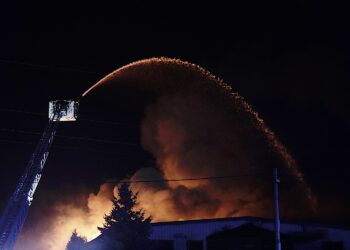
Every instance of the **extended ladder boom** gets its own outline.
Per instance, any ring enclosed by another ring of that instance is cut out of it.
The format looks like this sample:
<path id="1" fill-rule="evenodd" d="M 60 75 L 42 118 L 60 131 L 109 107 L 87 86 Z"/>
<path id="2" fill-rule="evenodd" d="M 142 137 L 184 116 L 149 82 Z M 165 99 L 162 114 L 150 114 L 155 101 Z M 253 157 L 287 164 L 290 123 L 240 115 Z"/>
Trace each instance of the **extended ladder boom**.
<path id="1" fill-rule="evenodd" d="M 25 221 L 28 211 L 28 209 L 32 202 L 35 191 L 40 180 L 45 163 L 48 157 L 50 147 L 53 142 L 59 121 L 75 121 L 78 107 L 78 103 L 73 101 L 52 101 L 49 106 L 49 119 L 48 124 L 41 137 L 18 183 L 16 188 L 7 205 L 0 219 L 0 250 L 11 250 L 13 249 L 17 239 Z"/>

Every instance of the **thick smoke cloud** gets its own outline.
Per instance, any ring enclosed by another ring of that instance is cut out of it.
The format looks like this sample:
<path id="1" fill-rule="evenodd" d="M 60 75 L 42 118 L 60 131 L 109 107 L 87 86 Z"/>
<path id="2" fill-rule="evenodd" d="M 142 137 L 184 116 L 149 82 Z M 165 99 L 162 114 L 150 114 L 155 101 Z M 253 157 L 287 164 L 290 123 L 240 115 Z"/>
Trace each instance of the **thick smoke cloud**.
<path id="1" fill-rule="evenodd" d="M 103 217 L 106 212 L 111 210 L 112 204 L 113 187 L 108 184 L 102 184 L 97 194 L 91 193 L 87 195 L 85 191 L 81 191 L 81 195 L 71 194 L 58 194 L 50 192 L 45 194 L 50 197 L 44 204 L 37 204 L 41 209 L 36 211 L 40 214 L 30 214 L 37 219 L 30 226 L 26 226 L 19 239 L 15 247 L 16 250 L 63 250 L 68 242 L 73 230 L 77 229 L 77 232 L 81 235 L 86 236 L 89 241 L 99 235 L 99 231 L 96 226 L 103 226 Z"/>
<path id="2" fill-rule="evenodd" d="M 249 215 L 254 216 L 271 217 L 273 211 L 272 202 L 272 167 L 278 167 L 285 175 L 284 180 L 294 180 L 293 185 L 280 186 L 288 199 L 281 199 L 281 213 L 283 218 L 300 218 L 313 213 L 317 206 L 316 201 L 295 162 L 285 148 L 246 102 L 226 84 L 198 66 L 178 60 L 163 58 L 153 58 L 130 64 L 117 70 L 104 78 L 83 94 L 86 98 L 103 93 L 113 99 L 114 92 L 127 88 L 135 92 L 135 96 L 140 96 L 140 105 L 144 105 L 144 116 L 141 126 L 141 140 L 143 147 L 156 158 L 156 168 L 143 168 L 134 173 L 130 180 L 151 179 L 174 179 L 194 177 L 258 174 L 257 176 L 211 180 L 145 183 L 132 183 L 132 189 L 139 194 L 139 205 L 157 221 L 164 221 Z M 46 242 L 29 243 L 24 239 L 32 239 L 33 232 L 25 232 L 21 245 L 36 244 L 32 249 L 62 249 L 73 229 L 77 228 L 79 233 L 91 239 L 98 233 L 96 227 L 102 224 L 104 214 L 111 209 L 110 199 L 113 192 L 112 188 L 102 185 L 99 194 L 90 194 L 85 205 L 74 205 L 70 202 L 59 202 L 55 204 L 52 219 L 43 220 L 38 224 L 47 223 L 47 234 L 39 232 Z M 144 102 L 143 96 L 151 97 Z M 55 245 L 60 247 L 49 247 Z"/>
<path id="3" fill-rule="evenodd" d="M 293 186 L 285 189 L 288 199 L 282 200 L 282 214 L 286 217 L 298 217 L 311 213 L 316 207 L 316 201 L 309 188 L 303 180 L 303 176 L 290 154 L 247 103 L 225 83 L 200 67 L 183 61 L 164 58 L 154 58 L 133 63 L 119 69 L 107 76 L 83 94 L 88 94 L 90 90 L 98 91 L 104 88 L 130 87 L 154 95 L 153 102 L 147 106 L 142 124 L 142 146 L 156 157 L 159 173 L 167 179 L 208 176 L 217 176 L 256 173 L 271 173 L 273 167 L 277 167 L 292 179 L 297 179 Z M 134 186 L 140 195 L 140 205 L 148 209 L 149 213 L 157 220 L 183 219 L 249 215 L 270 217 L 272 213 L 271 179 L 269 174 L 269 178 L 257 177 L 211 181 L 183 182 L 170 183 L 149 187 L 149 184 L 138 184 Z M 162 199 L 165 211 L 171 211 L 163 218 L 159 203 L 154 207 L 152 198 Z M 150 173 L 146 170 L 140 170 L 135 176 L 142 178 L 144 172 L 149 177 Z"/>

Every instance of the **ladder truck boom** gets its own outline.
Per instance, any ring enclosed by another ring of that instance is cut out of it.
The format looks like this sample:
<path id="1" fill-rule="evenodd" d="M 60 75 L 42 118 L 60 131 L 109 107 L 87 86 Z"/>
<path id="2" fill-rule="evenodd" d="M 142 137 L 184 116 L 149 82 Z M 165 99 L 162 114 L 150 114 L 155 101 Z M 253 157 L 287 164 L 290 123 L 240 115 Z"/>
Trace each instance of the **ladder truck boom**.
<path id="1" fill-rule="evenodd" d="M 57 101 L 51 101 L 49 104 L 49 121 L 21 177 L 14 192 L 10 198 L 0 220 L 0 250 L 12 250 L 14 247 L 21 230 L 23 226 L 36 189 L 42 175 L 44 166 L 49 154 L 49 149 L 53 142 L 59 122 L 64 121 L 75 121 L 77 118 L 77 114 L 79 102 L 68 100 L 61 100 Z"/>

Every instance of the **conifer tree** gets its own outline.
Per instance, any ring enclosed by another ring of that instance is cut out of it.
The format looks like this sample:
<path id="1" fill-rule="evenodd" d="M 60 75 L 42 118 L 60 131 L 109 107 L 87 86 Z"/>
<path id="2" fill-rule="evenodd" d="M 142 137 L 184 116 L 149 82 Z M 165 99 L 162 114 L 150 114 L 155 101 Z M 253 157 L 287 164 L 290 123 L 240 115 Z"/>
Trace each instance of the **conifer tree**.
<path id="1" fill-rule="evenodd" d="M 66 250 L 83 250 L 83 248 L 86 242 L 87 241 L 85 237 L 80 237 L 75 229 L 72 234 L 69 242 L 67 243 Z"/>
<path id="2" fill-rule="evenodd" d="M 134 194 L 127 183 L 122 183 L 118 190 L 118 197 L 113 198 L 113 207 L 110 213 L 104 217 L 105 221 L 103 227 L 98 229 L 102 232 L 100 233 L 107 235 L 107 239 L 114 241 L 117 237 L 119 242 L 121 242 L 125 249 L 132 250 L 138 250 L 142 249 L 146 250 L 151 249 L 151 242 L 149 238 L 151 230 L 151 217 L 145 217 L 144 209 L 136 209 L 137 201 L 137 194 Z"/>

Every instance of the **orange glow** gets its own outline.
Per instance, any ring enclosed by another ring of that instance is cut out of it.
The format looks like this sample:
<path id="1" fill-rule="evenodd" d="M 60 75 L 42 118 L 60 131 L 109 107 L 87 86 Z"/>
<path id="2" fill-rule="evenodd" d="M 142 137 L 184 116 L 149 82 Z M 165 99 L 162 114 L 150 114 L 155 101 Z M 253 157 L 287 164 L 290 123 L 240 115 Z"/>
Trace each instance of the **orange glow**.
<path id="1" fill-rule="evenodd" d="M 130 180 L 149 179 L 171 179 L 195 177 L 232 175 L 250 173 L 272 172 L 272 166 L 278 165 L 293 177 L 301 180 L 287 190 L 288 198 L 282 201 L 281 209 L 285 216 L 307 213 L 309 208 L 316 208 L 316 201 L 308 185 L 299 178 L 302 174 L 294 160 L 283 145 L 265 125 L 263 121 L 242 97 L 232 91 L 231 87 L 199 66 L 178 60 L 166 58 L 152 58 L 127 65 L 108 75 L 86 91 L 83 96 L 98 87 L 109 85 L 127 84 L 138 90 L 150 89 L 157 94 L 154 102 L 146 107 L 144 119 L 141 125 L 141 135 L 142 147 L 153 155 L 157 163 L 157 168 L 141 168 L 132 176 Z M 139 208 L 143 208 L 147 214 L 152 216 L 154 221 L 164 221 L 243 216 L 247 215 L 265 217 L 271 217 L 273 213 L 271 183 L 268 179 L 259 178 L 229 179 L 173 182 L 167 183 L 134 183 L 130 186 L 134 192 L 138 192 Z M 87 207 L 61 202 L 55 207 L 54 224 L 42 234 L 37 245 L 32 245 L 30 249 L 63 250 L 74 228 L 89 240 L 99 235 L 97 227 L 103 224 L 103 215 L 109 212 L 112 206 L 110 199 L 114 189 L 104 184 L 100 188 L 98 194 L 90 194 L 87 200 Z"/>
<path id="2" fill-rule="evenodd" d="M 41 249 L 44 250 L 63 250 L 65 247 L 74 229 L 76 229 L 79 234 L 85 236 L 89 241 L 99 235 L 99 232 L 96 226 L 102 226 L 104 221 L 103 217 L 106 212 L 110 211 L 112 207 L 112 203 L 109 198 L 110 196 L 110 188 L 105 184 L 100 186 L 100 191 L 96 194 L 90 194 L 87 199 L 87 210 L 82 206 L 78 206 L 72 203 L 58 203 L 55 207 L 53 223 L 48 223 L 47 218 L 40 221 L 38 226 L 39 230 L 43 230 L 39 237 L 31 229 L 27 234 L 31 235 L 24 240 L 20 240 L 14 249 L 23 250 Z"/>

